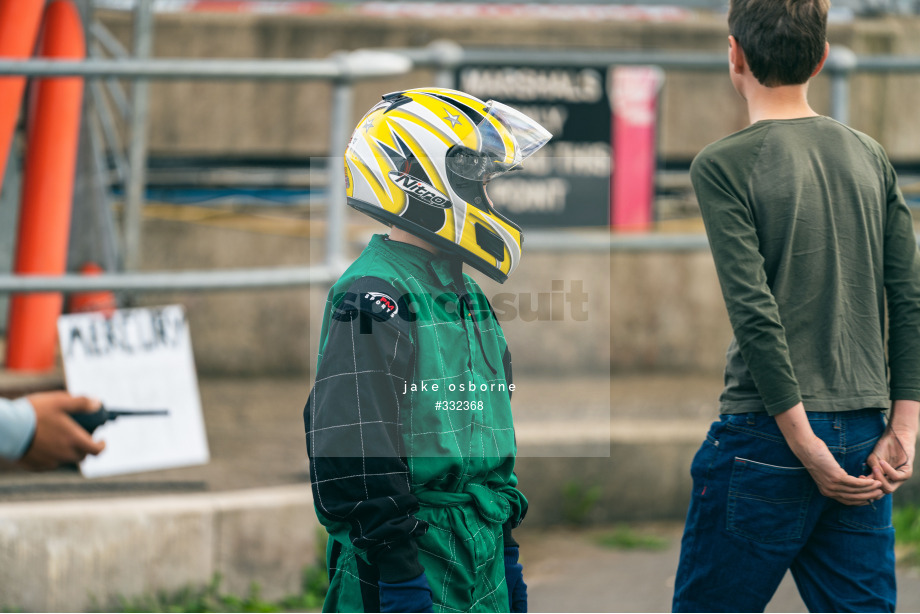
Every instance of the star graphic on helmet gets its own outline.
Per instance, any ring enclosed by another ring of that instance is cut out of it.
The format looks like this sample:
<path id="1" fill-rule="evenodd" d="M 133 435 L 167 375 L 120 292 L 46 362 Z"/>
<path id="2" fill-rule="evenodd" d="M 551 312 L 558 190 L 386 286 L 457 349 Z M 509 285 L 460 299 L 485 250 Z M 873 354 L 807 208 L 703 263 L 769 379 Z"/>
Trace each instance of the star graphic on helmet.
<path id="1" fill-rule="evenodd" d="M 374 119 L 370 118 L 365 122 L 364 129 L 366 134 L 370 129 L 374 127 L 373 120 Z"/>
<path id="2" fill-rule="evenodd" d="M 450 112 L 446 109 L 444 109 L 446 114 L 447 115 L 441 118 L 450 123 L 452 128 L 454 128 L 461 123 L 459 114 L 455 115 L 450 114 Z"/>

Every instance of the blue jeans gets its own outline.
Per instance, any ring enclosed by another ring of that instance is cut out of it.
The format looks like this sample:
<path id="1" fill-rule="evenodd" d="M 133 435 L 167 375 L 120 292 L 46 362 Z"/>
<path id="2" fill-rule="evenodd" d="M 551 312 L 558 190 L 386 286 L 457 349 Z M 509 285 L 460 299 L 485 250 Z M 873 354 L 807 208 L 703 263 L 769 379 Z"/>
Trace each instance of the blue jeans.
<path id="1" fill-rule="evenodd" d="M 821 495 L 809 474 L 788 447 L 774 419 L 763 413 L 724 415 L 713 424 L 691 466 L 693 489 L 682 544 L 673 600 L 674 612 L 761 612 L 768 604 L 787 569 L 791 570 L 800 593 L 810 612 L 894 612 L 896 599 L 894 533 L 891 523 L 891 495 L 865 506 L 846 506 Z M 824 440 L 842 467 L 851 475 L 869 475 L 865 462 L 886 425 L 881 410 L 868 409 L 836 413 L 808 412 L 809 421 L 817 436 Z"/>

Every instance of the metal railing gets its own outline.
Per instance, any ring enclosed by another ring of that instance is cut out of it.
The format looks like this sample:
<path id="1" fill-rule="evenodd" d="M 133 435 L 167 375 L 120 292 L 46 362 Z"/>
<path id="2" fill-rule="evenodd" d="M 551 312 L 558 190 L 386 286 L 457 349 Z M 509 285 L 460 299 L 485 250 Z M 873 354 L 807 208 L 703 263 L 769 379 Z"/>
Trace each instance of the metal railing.
<path id="1" fill-rule="evenodd" d="M 424 48 L 392 48 L 385 51 L 403 55 L 412 61 L 415 66 L 437 70 L 437 84 L 446 88 L 452 84 L 454 71 L 462 65 L 541 67 L 539 66 L 593 67 L 653 65 L 666 70 L 703 71 L 727 71 L 727 58 L 726 53 L 658 51 L 651 50 L 633 51 L 534 50 L 497 48 L 485 48 L 467 49 L 448 41 L 437 41 Z M 830 51 L 822 73 L 831 80 L 831 104 L 830 115 L 843 123 L 849 123 L 849 81 L 854 72 L 920 72 L 920 57 L 908 56 L 872 56 L 860 58 L 847 48 L 835 45 Z"/>
<path id="2" fill-rule="evenodd" d="M 298 287 L 334 281 L 340 272 L 324 265 L 316 267 L 277 267 L 273 268 L 127 273 L 119 273 L 94 276 L 73 275 L 55 276 L 0 276 L 0 292 L 88 292 L 106 290 L 137 292 L 158 291 L 208 291 Z"/>
<path id="3" fill-rule="evenodd" d="M 366 50 L 339 54 L 323 60 L 182 60 L 152 59 L 90 60 L 79 62 L 0 60 L 0 75 L 53 76 L 80 76 L 92 79 L 128 78 L 143 81 L 150 79 L 256 79 L 321 80 L 333 82 L 329 159 L 341 160 L 351 128 L 352 84 L 355 80 L 404 74 L 415 68 L 435 69 L 437 86 L 452 87 L 456 69 L 462 65 L 607 67 L 613 65 L 656 65 L 666 70 L 726 71 L 725 53 L 687 53 L 648 51 L 616 51 L 481 49 L 466 49 L 452 43 L 440 41 L 423 48 Z M 324 263 L 320 266 L 291 268 L 140 273 L 131 271 L 91 277 L 76 275 L 45 277 L 0 275 L 0 293 L 96 290 L 152 291 L 167 290 L 210 291 L 220 289 L 300 286 L 333 281 L 344 265 L 345 231 L 344 170 L 341 164 L 330 164 L 327 188 L 328 230 Z M 709 248 L 704 235 L 619 235 L 602 232 L 597 233 L 571 232 L 528 232 L 528 248 L 551 250 L 697 250 Z M 831 115 L 846 124 L 849 112 L 851 76 L 857 72 L 920 73 L 920 57 L 882 56 L 858 57 L 846 48 L 833 47 L 823 72 L 831 79 Z M 136 213 L 126 214 L 125 241 L 139 236 L 140 205 L 144 184 L 144 166 L 135 167 L 144 152 L 134 153 L 130 180 L 135 187 L 125 191 L 134 195 L 125 206 Z M 134 122 L 140 115 L 135 101 Z M 134 241 L 125 250 L 137 249 Z M 135 96 L 144 97 L 145 93 L 135 91 Z"/>
<path id="4" fill-rule="evenodd" d="M 57 61 L 53 60 L 0 60 L 0 76 L 64 77 L 75 76 L 90 78 L 172 79 L 259 80 L 295 80 L 352 81 L 370 78 L 394 76 L 407 73 L 412 67 L 410 61 L 399 54 L 380 51 L 360 50 L 332 56 L 326 59 L 300 60 L 258 60 L 202 59 L 198 60 L 174 59 Z"/>
<path id="5" fill-rule="evenodd" d="M 132 133 L 123 230 L 127 273 L 109 273 L 91 278 L 82 275 L 42 276 L 0 275 L 0 293 L 97 290 L 140 291 L 192 290 L 197 291 L 300 286 L 333 281 L 341 271 L 345 244 L 345 190 L 328 190 L 327 203 L 329 220 L 325 264 L 317 267 L 140 273 L 134 271 L 139 261 L 141 212 L 146 168 L 146 103 L 147 91 L 135 88 L 131 115 Z M 41 60 L 0 60 L 0 74 L 35 77 L 55 77 L 76 76 L 92 79 L 131 78 L 138 84 L 150 79 L 219 79 L 324 81 L 332 83 L 330 151 L 335 159 L 343 156 L 351 127 L 352 83 L 361 80 L 402 75 L 412 70 L 412 62 L 401 55 L 369 50 L 359 50 L 319 60 L 209 60 L 157 59 L 61 61 Z M 329 184 L 344 186 L 344 169 L 339 165 L 330 165 Z"/>

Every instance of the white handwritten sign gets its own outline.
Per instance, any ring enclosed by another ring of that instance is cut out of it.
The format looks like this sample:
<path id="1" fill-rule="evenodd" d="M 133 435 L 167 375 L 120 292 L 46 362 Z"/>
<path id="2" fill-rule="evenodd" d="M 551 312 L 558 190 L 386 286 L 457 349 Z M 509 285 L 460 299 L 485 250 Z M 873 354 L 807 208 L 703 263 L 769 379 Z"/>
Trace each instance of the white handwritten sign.
<path id="1" fill-rule="evenodd" d="M 109 409 L 146 410 L 167 409 L 169 416 L 123 417 L 106 423 L 95 431 L 94 438 L 106 440 L 106 449 L 97 457 L 88 457 L 79 465 L 85 477 L 98 477 L 208 463 L 209 455 L 187 320 L 182 306 L 167 306 L 162 308 L 118 310 L 109 318 L 98 312 L 61 316 L 58 321 L 58 330 L 68 390 L 72 394 L 96 397 Z"/>

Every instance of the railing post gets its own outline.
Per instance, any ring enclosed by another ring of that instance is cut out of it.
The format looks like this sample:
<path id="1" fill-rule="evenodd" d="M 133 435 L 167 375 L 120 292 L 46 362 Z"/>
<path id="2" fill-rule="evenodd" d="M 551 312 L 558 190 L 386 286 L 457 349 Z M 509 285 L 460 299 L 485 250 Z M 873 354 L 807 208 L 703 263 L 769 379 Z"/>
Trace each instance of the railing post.
<path id="1" fill-rule="evenodd" d="M 857 57 L 849 48 L 838 46 L 831 48 L 826 63 L 826 67 L 829 72 L 830 84 L 830 116 L 844 124 L 848 124 L 849 120 L 850 96 L 850 78 L 857 65 Z"/>
<path id="2" fill-rule="evenodd" d="M 332 103 L 330 121 L 330 134 L 329 159 L 327 163 L 327 223 L 325 264 L 333 271 L 340 271 L 345 259 L 346 211 L 346 193 L 344 163 L 344 155 L 352 128 L 353 87 L 346 53 L 337 56 L 343 66 L 343 75 L 333 80 Z"/>
<path id="3" fill-rule="evenodd" d="M 443 88 L 452 89 L 456 88 L 454 70 L 462 63 L 463 55 L 463 48 L 455 42 L 448 40 L 438 40 L 430 43 L 427 47 L 434 61 L 436 68 L 435 83 L 436 87 Z"/>
<path id="4" fill-rule="evenodd" d="M 124 250 L 124 267 L 129 271 L 138 270 L 141 254 L 141 225 L 146 179 L 148 121 L 148 80 L 136 77 L 132 89 L 132 109 L 130 127 L 129 168 L 123 222 Z M 147 59 L 151 54 L 153 35 L 152 0 L 137 0 L 134 17 L 134 54 L 137 59 Z"/>

